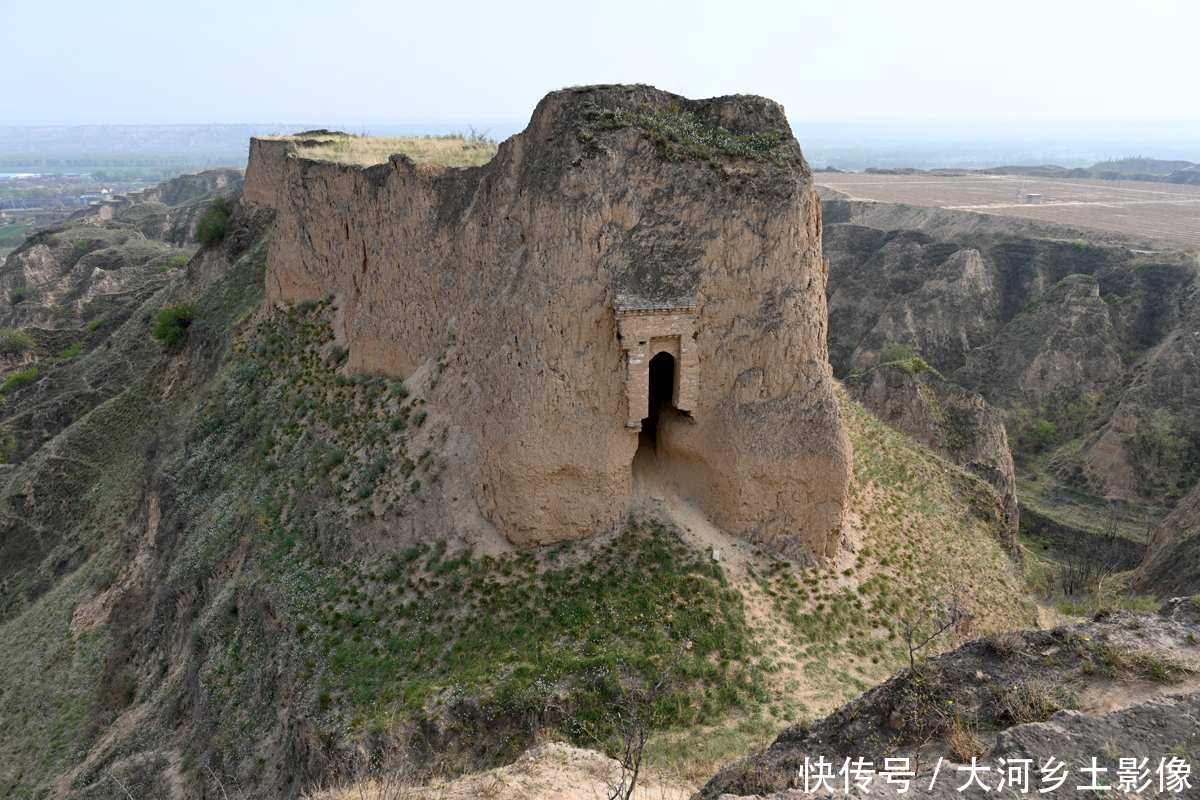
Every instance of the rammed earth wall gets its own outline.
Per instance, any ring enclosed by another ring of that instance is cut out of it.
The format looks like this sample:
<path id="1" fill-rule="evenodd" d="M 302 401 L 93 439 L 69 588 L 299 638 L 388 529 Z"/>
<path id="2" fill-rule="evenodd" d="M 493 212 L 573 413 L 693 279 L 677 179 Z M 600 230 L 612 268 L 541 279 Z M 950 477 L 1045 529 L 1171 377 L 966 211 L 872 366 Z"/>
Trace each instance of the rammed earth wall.
<path id="1" fill-rule="evenodd" d="M 602 87 L 554 92 L 539 104 L 526 131 L 502 143 L 495 159 L 481 168 L 454 169 L 412 162 L 402 156 L 368 169 L 304 160 L 268 139 L 253 142 L 245 195 L 279 209 L 267 267 L 268 302 L 294 303 L 336 292 L 351 369 L 370 369 L 405 378 L 453 345 L 430 402 L 451 412 L 480 447 L 473 499 L 514 542 L 534 545 L 581 538 L 606 530 L 624 514 L 633 496 L 631 466 L 640 441 L 636 420 L 646 400 L 634 360 L 665 350 L 676 358 L 675 402 L 689 414 L 663 414 L 656 451 L 678 486 L 724 528 L 798 556 L 823 561 L 839 550 L 850 471 L 850 445 L 835 402 L 828 358 L 819 200 L 780 106 L 762 98 L 738 96 L 696 102 L 645 87 Z M 699 120 L 745 137 L 772 136 L 781 143 L 767 158 L 673 150 L 652 138 L 655 121 Z M 649 325 L 645 346 L 619 336 Z M 635 309 L 664 309 L 661 320 Z"/>

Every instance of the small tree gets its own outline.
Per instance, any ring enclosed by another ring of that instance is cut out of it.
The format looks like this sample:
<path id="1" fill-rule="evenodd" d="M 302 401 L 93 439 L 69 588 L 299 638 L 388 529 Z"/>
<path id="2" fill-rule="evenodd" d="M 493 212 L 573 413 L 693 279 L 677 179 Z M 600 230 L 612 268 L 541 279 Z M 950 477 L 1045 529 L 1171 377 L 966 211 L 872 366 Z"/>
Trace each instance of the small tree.
<path id="1" fill-rule="evenodd" d="M 910 670 L 916 670 L 915 654 L 939 636 L 950 629 L 966 632 L 969 628 L 974 616 L 962 599 L 962 591 L 957 587 L 953 587 L 943 593 L 942 597 L 930 606 L 913 609 L 901 619 L 901 625 L 910 656 Z"/>
<path id="2" fill-rule="evenodd" d="M 1031 437 L 1035 446 L 1039 449 L 1043 449 L 1056 443 L 1059 439 L 1059 429 L 1057 424 L 1052 421 L 1041 418 L 1034 423 L 1031 433 Z"/>
<path id="3" fill-rule="evenodd" d="M 621 697 L 606 709 L 607 723 L 616 735 L 618 747 L 615 757 L 620 767 L 608 788 L 608 800 L 631 800 L 641 774 L 646 765 L 645 747 L 652 733 L 662 722 L 662 702 L 683 686 L 676 673 L 692 645 L 692 638 L 688 637 L 678 642 L 665 665 L 650 675 L 638 675 L 625 664 L 619 669 L 619 680 L 624 691 Z M 574 718 L 575 724 L 596 741 L 603 741 L 607 736 L 578 718 Z"/>
<path id="4" fill-rule="evenodd" d="M 197 224 L 196 235 L 196 240 L 204 246 L 213 246 L 222 240 L 230 228 L 230 218 L 231 208 L 229 202 L 223 197 L 217 197 L 210 205 L 207 211 Z"/>
<path id="5" fill-rule="evenodd" d="M 157 312 L 153 336 L 164 343 L 170 350 L 181 350 L 186 343 L 194 309 L 194 303 L 183 301 L 179 301 Z"/>

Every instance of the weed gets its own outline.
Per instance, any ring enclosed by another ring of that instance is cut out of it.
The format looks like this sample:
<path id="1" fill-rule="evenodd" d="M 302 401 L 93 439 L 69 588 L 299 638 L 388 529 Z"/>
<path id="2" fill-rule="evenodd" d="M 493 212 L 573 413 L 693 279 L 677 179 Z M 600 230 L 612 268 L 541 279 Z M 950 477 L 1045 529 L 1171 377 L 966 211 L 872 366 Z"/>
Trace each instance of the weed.
<path id="1" fill-rule="evenodd" d="M 989 750 L 979 735 L 974 724 L 955 716 L 952 720 L 944 738 L 949 754 L 961 763 L 965 763 L 979 757 L 985 756 Z"/>

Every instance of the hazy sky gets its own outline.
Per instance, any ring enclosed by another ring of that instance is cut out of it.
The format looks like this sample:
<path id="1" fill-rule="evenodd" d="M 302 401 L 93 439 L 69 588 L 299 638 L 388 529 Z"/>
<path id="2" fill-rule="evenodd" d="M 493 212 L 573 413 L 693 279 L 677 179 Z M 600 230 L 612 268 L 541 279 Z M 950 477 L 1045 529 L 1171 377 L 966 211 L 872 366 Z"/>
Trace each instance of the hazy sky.
<path id="1" fill-rule="evenodd" d="M 1193 42 L 1200 25 L 1198 0 L 884 0 L 822 0 L 818 2 L 656 2 L 652 0 L 413 2 L 269 0 L 155 0 L 0 0 L 0 44 L 7 81 L 0 97 L 0 125 L 100 123 L 330 121 L 350 124 L 416 121 L 525 121 L 539 98 L 552 89 L 587 83 L 641 82 L 693 97 L 749 92 L 782 101 L 794 126 L 813 121 L 871 119 L 1120 119 L 1200 118 L 1200 62 Z"/>

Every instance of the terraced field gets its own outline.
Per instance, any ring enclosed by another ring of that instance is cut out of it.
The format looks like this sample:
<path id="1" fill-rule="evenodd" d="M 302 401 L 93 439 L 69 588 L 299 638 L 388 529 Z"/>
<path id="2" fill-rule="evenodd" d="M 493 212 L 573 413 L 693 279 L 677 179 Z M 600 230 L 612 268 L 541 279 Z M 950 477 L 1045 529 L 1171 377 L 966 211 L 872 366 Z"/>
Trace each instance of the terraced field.
<path id="1" fill-rule="evenodd" d="M 963 210 L 1023 218 L 1119 233 L 1146 239 L 1154 246 L 1200 248 L 1200 189 L 1194 186 L 1147 182 L 989 176 L 884 175 L 843 173 L 816 173 L 816 184 L 844 193 L 854 199 Z M 1019 192 L 1043 195 L 1041 204 L 1025 204 L 1018 199 Z"/>

